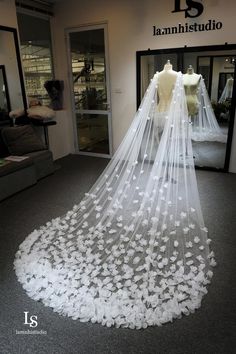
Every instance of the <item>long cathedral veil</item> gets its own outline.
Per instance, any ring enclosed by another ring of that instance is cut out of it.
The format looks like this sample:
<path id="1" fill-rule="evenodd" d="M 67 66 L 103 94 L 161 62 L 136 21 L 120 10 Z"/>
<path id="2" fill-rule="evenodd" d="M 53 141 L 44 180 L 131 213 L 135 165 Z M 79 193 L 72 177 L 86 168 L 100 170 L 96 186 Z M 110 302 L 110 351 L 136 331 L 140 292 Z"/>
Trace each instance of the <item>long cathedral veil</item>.
<path id="1" fill-rule="evenodd" d="M 226 143 L 227 139 L 227 134 L 224 134 L 219 125 L 215 116 L 209 96 L 203 78 L 201 78 L 198 93 L 199 107 L 199 111 L 197 115 L 193 117 L 192 124 L 193 122 L 192 128 L 192 132 L 191 136 L 193 141 L 213 141 L 217 142 Z"/>
<path id="2" fill-rule="evenodd" d="M 97 322 L 107 326 L 142 328 L 153 325 L 159 325 L 192 312 L 200 306 L 203 295 L 207 293 L 206 287 L 212 276 L 211 266 L 215 265 L 213 252 L 208 251 L 210 242 L 203 219 L 198 194 L 190 136 L 186 134 L 188 123 L 187 109 L 181 73 L 178 74 L 169 111 L 165 117 L 166 122 L 162 135 L 158 136 L 154 124 L 157 101 L 158 73 L 153 77 L 131 125 L 122 143 L 106 168 L 93 187 L 85 196 L 81 202 L 65 215 L 55 219 L 31 233 L 20 246 L 16 254 L 14 265 L 17 277 L 30 297 L 39 300 L 59 313 L 84 322 L 88 321 Z"/>

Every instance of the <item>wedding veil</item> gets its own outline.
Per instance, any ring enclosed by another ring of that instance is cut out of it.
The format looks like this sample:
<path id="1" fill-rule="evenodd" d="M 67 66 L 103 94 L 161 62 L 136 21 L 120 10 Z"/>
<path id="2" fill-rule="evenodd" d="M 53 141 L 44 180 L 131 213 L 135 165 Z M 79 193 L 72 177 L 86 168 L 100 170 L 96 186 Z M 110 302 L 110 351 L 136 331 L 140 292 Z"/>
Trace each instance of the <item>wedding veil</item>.
<path id="1" fill-rule="evenodd" d="M 199 109 L 198 114 L 192 118 L 192 131 L 191 136 L 192 140 L 197 141 L 213 141 L 217 142 L 226 143 L 227 139 L 227 134 L 223 133 L 216 119 L 212 106 L 203 78 L 201 77 L 198 91 Z"/>
<path id="2" fill-rule="evenodd" d="M 208 230 L 205 226 L 200 205 L 194 166 L 191 142 L 191 137 L 187 134 L 188 116 L 182 74 L 178 74 L 169 111 L 165 115 L 165 126 L 161 135 L 156 131 L 154 121 L 157 102 L 158 80 L 158 72 L 151 81 L 140 106 L 126 135 L 117 151 L 104 171 L 82 201 L 65 215 L 52 220 L 30 234 L 20 246 L 16 254 L 14 265 L 17 277 L 30 297 L 35 300 L 39 300 L 59 313 L 84 322 L 88 321 L 97 322 L 107 326 L 142 328 L 153 325 L 159 325 L 192 312 L 200 306 L 203 295 L 207 293 L 206 285 L 210 282 L 213 273 L 211 267 L 215 265 L 213 252 L 209 250 Z"/>

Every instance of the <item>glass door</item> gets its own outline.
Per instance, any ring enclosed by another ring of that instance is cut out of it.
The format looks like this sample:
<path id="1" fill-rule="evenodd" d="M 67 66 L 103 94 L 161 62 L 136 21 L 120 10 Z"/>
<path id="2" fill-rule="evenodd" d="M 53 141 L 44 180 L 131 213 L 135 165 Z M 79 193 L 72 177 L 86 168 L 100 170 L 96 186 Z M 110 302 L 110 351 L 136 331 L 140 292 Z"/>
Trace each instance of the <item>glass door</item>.
<path id="1" fill-rule="evenodd" d="M 107 48 L 107 30 L 106 25 L 97 25 L 68 30 L 67 34 L 72 92 L 73 100 L 75 139 L 77 153 L 96 156 L 110 157 L 112 152 L 111 149 L 111 120 L 110 97 Z"/>

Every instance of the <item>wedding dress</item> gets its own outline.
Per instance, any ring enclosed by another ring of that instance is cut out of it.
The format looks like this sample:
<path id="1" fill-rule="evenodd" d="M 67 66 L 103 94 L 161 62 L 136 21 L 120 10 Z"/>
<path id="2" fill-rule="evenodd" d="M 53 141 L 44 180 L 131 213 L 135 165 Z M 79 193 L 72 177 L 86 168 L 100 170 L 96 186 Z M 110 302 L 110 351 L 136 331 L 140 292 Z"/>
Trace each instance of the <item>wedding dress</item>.
<path id="1" fill-rule="evenodd" d="M 165 118 L 166 122 L 160 140 L 156 139 L 154 124 L 157 101 L 158 73 L 153 77 L 131 125 L 123 141 L 108 165 L 97 181 L 81 202 L 63 216 L 54 219 L 30 234 L 20 246 L 15 258 L 14 265 L 17 277 L 30 297 L 35 300 L 39 300 L 60 314 L 69 316 L 84 322 L 88 321 L 100 323 L 107 326 L 126 327 L 139 329 L 154 325 L 159 325 L 193 312 L 200 306 L 203 295 L 207 293 L 206 287 L 213 275 L 212 268 L 215 264 L 214 255 L 209 249 L 210 240 L 204 222 L 200 205 L 193 160 L 191 142 L 186 133 L 188 118 L 184 92 L 182 74 L 178 74 L 170 106 Z"/>

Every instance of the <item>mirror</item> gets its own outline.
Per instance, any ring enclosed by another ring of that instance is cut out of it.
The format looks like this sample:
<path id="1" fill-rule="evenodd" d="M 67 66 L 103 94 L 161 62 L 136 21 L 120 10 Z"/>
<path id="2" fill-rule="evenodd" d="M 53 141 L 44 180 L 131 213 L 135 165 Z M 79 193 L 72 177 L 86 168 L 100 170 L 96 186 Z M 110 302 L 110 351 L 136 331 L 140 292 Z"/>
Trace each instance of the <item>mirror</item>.
<path id="1" fill-rule="evenodd" d="M 8 115 L 8 113 L 11 109 L 9 98 L 8 87 L 6 77 L 5 67 L 4 65 L 0 65 L 0 122 L 4 122 L 8 120 L 9 120 Z"/>
<path id="2" fill-rule="evenodd" d="M 186 73 L 190 66 L 193 68 L 194 72 L 201 75 L 201 84 L 198 91 L 199 111 L 197 115 L 190 117 L 190 123 L 193 131 L 192 138 L 192 142 L 195 166 L 199 168 L 226 171 L 228 172 L 235 110 L 235 98 L 236 93 L 234 89 L 235 84 L 235 71 L 236 45 L 226 45 L 222 46 L 198 47 L 189 48 L 187 47 L 173 49 L 141 51 L 137 52 L 137 105 L 138 107 L 150 81 L 156 71 L 162 71 L 168 59 L 173 66 L 173 70 Z M 217 134 L 212 134 L 212 127 L 208 135 L 203 121 L 209 119 L 203 117 L 199 110 L 205 108 L 201 98 L 204 87 L 209 101 L 207 106 L 211 115 L 211 127 L 213 126 Z"/>
<path id="3" fill-rule="evenodd" d="M 16 29 L 10 27 L 0 26 L 0 58 L 1 70 L 0 74 L 1 80 L 1 85 L 5 85 L 3 91 L 1 86 L 0 100 L 1 100 L 0 106 L 3 100 L 5 102 L 4 109 L 5 110 L 4 117 L 8 116 L 9 111 L 20 108 L 27 108 L 27 104 L 25 90 L 24 85 L 23 74 L 21 64 L 19 47 Z"/>

